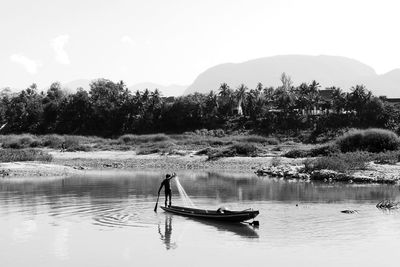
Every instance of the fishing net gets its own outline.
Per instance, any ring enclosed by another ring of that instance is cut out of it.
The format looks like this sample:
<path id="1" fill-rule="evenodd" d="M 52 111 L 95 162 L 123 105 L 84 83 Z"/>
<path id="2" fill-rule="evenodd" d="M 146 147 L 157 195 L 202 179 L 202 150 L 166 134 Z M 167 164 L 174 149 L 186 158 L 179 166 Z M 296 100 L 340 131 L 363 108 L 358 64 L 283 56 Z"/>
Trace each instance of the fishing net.
<path id="1" fill-rule="evenodd" d="M 194 207 L 196 207 L 190 198 L 187 194 L 180 182 L 178 177 L 175 178 L 176 185 L 178 189 L 180 196 L 180 197 L 182 201 L 185 206 Z"/>

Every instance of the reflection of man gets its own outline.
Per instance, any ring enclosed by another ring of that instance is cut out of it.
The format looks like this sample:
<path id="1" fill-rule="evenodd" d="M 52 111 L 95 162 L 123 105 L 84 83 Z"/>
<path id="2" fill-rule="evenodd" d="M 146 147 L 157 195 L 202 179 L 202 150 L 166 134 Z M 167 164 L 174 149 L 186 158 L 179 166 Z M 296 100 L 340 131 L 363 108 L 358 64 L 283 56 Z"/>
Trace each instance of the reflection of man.
<path id="1" fill-rule="evenodd" d="M 158 196 L 164 186 L 165 196 L 165 207 L 167 207 L 167 200 L 169 200 L 169 205 L 168 207 L 172 206 L 171 205 L 172 192 L 171 187 L 170 180 L 176 176 L 175 172 L 174 174 L 170 175 L 171 174 L 167 174 L 165 179 L 162 182 L 160 187 L 158 191 Z"/>
<path id="2" fill-rule="evenodd" d="M 165 228 L 164 235 L 162 234 L 160 224 L 158 226 L 158 231 L 161 237 L 161 239 L 164 243 L 166 245 L 166 249 L 168 250 L 172 248 L 173 249 L 177 247 L 178 246 L 174 243 L 171 243 L 172 233 L 172 216 L 168 216 L 168 214 L 165 218 Z"/>

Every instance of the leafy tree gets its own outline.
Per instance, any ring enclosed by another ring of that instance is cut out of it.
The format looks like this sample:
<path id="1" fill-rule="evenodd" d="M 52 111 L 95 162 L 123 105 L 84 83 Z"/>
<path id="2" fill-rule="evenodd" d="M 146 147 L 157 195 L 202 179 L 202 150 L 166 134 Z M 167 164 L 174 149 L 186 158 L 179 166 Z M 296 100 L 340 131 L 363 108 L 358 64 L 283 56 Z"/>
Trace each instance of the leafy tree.
<path id="1" fill-rule="evenodd" d="M 60 104 L 60 111 L 59 120 L 56 127 L 56 131 L 59 133 L 76 134 L 85 135 L 92 134 L 97 135 L 97 125 L 95 125 L 93 118 L 94 117 L 93 112 L 92 104 L 91 104 L 88 92 L 79 87 L 76 93 L 68 96 L 65 101 Z"/>
<path id="2" fill-rule="evenodd" d="M 90 99 L 93 109 L 94 117 L 97 127 L 97 131 L 100 135 L 109 136 L 117 134 L 121 134 L 125 118 L 121 111 L 127 101 L 129 101 L 129 92 L 124 83 L 123 82 L 115 83 L 106 79 L 100 79 L 93 81 L 90 85 L 90 92 L 89 90 Z"/>
<path id="3" fill-rule="evenodd" d="M 47 90 L 47 94 L 43 99 L 43 119 L 41 127 L 41 132 L 46 133 L 55 131 L 60 108 L 62 103 L 65 99 L 65 94 L 63 91 L 59 82 L 56 82 L 51 84 L 50 88 Z"/>
<path id="4" fill-rule="evenodd" d="M 35 133 L 39 132 L 40 125 L 43 112 L 42 100 L 43 96 L 37 93 L 37 88 L 36 84 L 32 84 L 31 86 L 24 90 L 17 96 L 12 98 L 5 113 L 6 121 L 9 122 L 9 128 L 11 132 L 18 133 L 26 132 Z"/>

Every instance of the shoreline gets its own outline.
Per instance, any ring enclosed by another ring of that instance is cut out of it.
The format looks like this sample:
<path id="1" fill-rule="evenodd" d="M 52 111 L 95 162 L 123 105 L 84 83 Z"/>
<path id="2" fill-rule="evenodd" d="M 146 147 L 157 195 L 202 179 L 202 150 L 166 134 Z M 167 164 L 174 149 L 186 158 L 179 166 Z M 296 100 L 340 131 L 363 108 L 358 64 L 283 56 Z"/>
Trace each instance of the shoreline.
<path id="1" fill-rule="evenodd" d="M 192 153 L 185 156 L 152 154 L 148 155 L 138 155 L 133 151 L 117 151 L 61 152 L 57 150 L 43 149 L 54 157 L 51 162 L 42 162 L 32 161 L 0 163 L 0 177 L 64 177 L 82 174 L 86 171 L 120 170 L 133 171 L 161 171 L 165 172 L 184 171 L 229 172 L 233 173 L 254 174 L 255 170 L 270 161 L 273 157 L 240 157 L 224 158 L 217 160 L 207 160 L 207 156 L 197 156 Z"/>
<path id="2" fill-rule="evenodd" d="M 360 183 L 398 184 L 400 180 L 400 164 L 378 164 L 370 163 L 366 169 L 354 171 L 345 174 L 327 170 L 323 170 L 309 174 L 302 172 L 304 158 L 283 158 L 279 154 L 254 157 L 227 157 L 216 160 L 208 160 L 206 156 L 195 155 L 195 151 L 191 151 L 186 155 L 162 155 L 158 154 L 138 155 L 133 151 L 118 151 L 62 152 L 51 149 L 43 149 L 54 157 L 52 162 L 32 162 L 34 161 L 0 163 L 0 178 L 10 177 L 65 177 L 84 174 L 88 171 L 108 171 L 112 170 L 135 171 L 161 171 L 165 173 L 179 171 L 193 171 L 216 172 L 238 174 L 256 175 L 262 178 L 278 178 L 283 180 L 320 181 L 330 183 L 336 182 L 361 184 Z M 278 158 L 279 164 L 275 165 Z"/>
<path id="3" fill-rule="evenodd" d="M 217 160 L 208 160 L 207 156 L 199 155 L 194 155 L 195 151 L 191 151 L 186 155 L 162 155 L 158 154 L 138 155 L 133 151 L 104 151 L 82 152 L 64 152 L 52 151 L 48 152 L 53 156 L 53 160 L 52 164 L 62 165 L 78 169 L 85 170 L 121 169 L 138 170 L 161 170 L 170 171 L 181 170 L 191 171 L 189 170 L 208 171 L 226 171 L 244 173 L 255 173 L 255 170 L 266 164 L 269 164 L 274 157 L 269 156 L 249 157 L 231 157 L 221 158 Z M 282 163 L 291 164 L 295 161 L 299 163 L 299 159 L 290 159 L 282 158 Z"/>

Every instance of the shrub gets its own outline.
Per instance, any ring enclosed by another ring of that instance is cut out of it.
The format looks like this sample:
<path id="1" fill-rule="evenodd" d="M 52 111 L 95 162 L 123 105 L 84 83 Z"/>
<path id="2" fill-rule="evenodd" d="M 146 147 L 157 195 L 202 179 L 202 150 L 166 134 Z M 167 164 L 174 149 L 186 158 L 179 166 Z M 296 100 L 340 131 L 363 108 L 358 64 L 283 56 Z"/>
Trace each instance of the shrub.
<path id="1" fill-rule="evenodd" d="M 158 142 L 171 140 L 172 139 L 168 136 L 164 134 L 159 134 L 143 135 L 139 135 L 128 134 L 124 135 L 119 138 L 120 143 L 129 144 L 131 145 L 138 144 L 153 142 Z"/>
<path id="2" fill-rule="evenodd" d="M 161 142 L 151 143 L 144 144 L 138 147 L 136 151 L 136 152 L 138 155 L 142 155 L 158 153 L 168 153 L 175 147 L 175 143 L 174 143 L 170 141 L 165 141 Z"/>
<path id="3" fill-rule="evenodd" d="M 308 173 L 314 170 L 318 170 L 325 169 L 332 170 L 340 172 L 347 172 L 353 170 L 361 169 L 365 169 L 368 162 L 372 160 L 372 158 L 370 154 L 366 152 L 348 152 L 350 153 L 338 154 L 339 155 L 326 156 L 314 159 L 307 159 L 304 161 L 305 169 Z"/>
<path id="4" fill-rule="evenodd" d="M 195 155 L 207 155 L 207 156 L 211 154 L 216 152 L 218 150 L 216 149 L 211 147 L 207 147 L 207 148 L 202 149 L 196 152 Z"/>
<path id="5" fill-rule="evenodd" d="M 373 159 L 376 164 L 395 164 L 400 161 L 400 151 L 387 151 L 389 152 L 384 152 L 376 154 L 373 155 Z"/>
<path id="6" fill-rule="evenodd" d="M 42 146 L 53 148 L 60 148 L 62 144 L 65 140 L 62 136 L 56 135 L 46 135 L 42 137 Z"/>
<path id="7" fill-rule="evenodd" d="M 238 142 L 245 142 L 256 143 L 272 145 L 277 145 L 280 143 L 278 139 L 273 137 L 266 137 L 255 135 L 251 135 L 247 136 L 239 136 L 233 137 L 234 140 Z"/>
<path id="8" fill-rule="evenodd" d="M 272 166 L 276 167 L 282 164 L 282 159 L 279 157 L 273 157 L 271 160 L 271 164 L 270 162 L 271 166 Z"/>
<path id="9" fill-rule="evenodd" d="M 255 144 L 249 143 L 237 143 L 228 147 L 216 150 L 208 154 L 208 159 L 210 160 L 214 160 L 223 157 L 247 156 L 256 156 L 257 154 L 260 150 Z"/>
<path id="10" fill-rule="evenodd" d="M 336 139 L 336 143 L 342 152 L 351 152 L 359 150 L 362 151 L 366 151 L 376 153 L 385 151 L 390 150 L 398 150 L 400 143 L 399 137 L 393 132 L 388 130 L 380 129 L 368 129 L 366 130 L 353 130 Z"/>
<path id="11" fill-rule="evenodd" d="M 29 148 L 31 149 L 4 149 L 0 150 L 0 162 L 6 162 L 25 161 L 50 161 L 52 160 L 52 156 L 48 153 L 40 150 L 33 149 Z"/>
<path id="12" fill-rule="evenodd" d="M 3 149 L 4 148 L 11 148 L 16 149 L 25 148 L 29 147 L 38 142 L 37 138 L 35 136 L 28 134 L 24 134 L 22 135 L 12 135 L 2 136 L 1 140 Z"/>
<path id="13" fill-rule="evenodd" d="M 236 151 L 237 155 L 246 156 L 251 156 L 255 154 L 258 150 L 257 146 L 253 144 L 249 143 L 238 143 L 231 146 L 230 149 L 234 149 L 232 150 Z"/>
<path id="14" fill-rule="evenodd" d="M 311 149 L 310 154 L 310 155 L 314 157 L 319 156 L 328 156 L 337 154 L 341 152 L 339 148 L 336 144 L 326 144 L 328 145 L 324 145 Z"/>
<path id="15" fill-rule="evenodd" d="M 294 149 L 285 153 L 284 156 L 288 158 L 303 158 L 311 156 L 311 152 L 307 150 L 298 149 Z"/>

